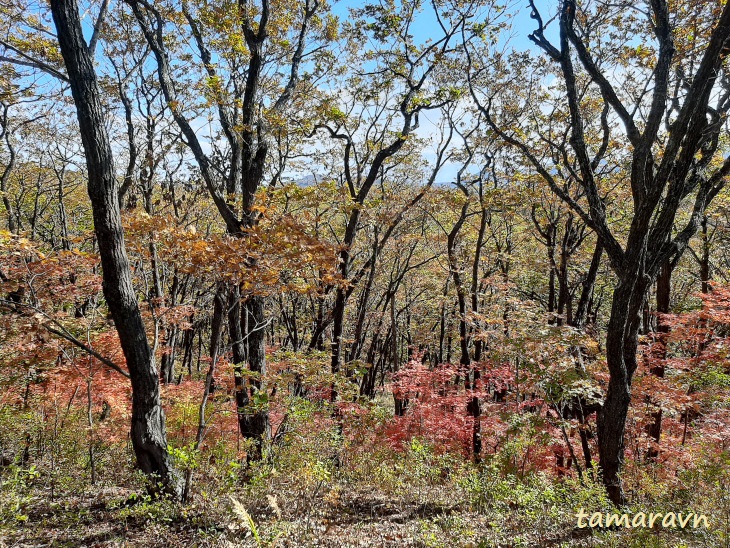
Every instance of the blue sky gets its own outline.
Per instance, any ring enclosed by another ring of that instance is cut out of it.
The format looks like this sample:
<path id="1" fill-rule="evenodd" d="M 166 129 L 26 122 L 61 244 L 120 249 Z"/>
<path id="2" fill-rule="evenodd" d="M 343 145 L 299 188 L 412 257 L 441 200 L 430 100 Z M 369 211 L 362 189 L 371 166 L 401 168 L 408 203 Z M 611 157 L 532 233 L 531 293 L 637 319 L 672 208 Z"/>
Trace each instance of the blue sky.
<path id="1" fill-rule="evenodd" d="M 532 49 L 533 45 L 527 36 L 536 29 L 536 23 L 530 16 L 531 11 L 528 0 L 505 0 L 497 4 L 507 5 L 507 11 L 516 15 L 512 20 L 512 38 L 510 42 L 515 49 Z M 333 3 L 332 8 L 333 13 L 339 16 L 342 20 L 346 20 L 349 15 L 349 9 L 363 6 L 365 2 L 356 0 L 341 0 Z M 425 15 L 422 24 L 413 27 L 414 37 L 418 40 L 423 40 L 429 37 L 429 32 L 435 22 L 432 17 Z M 556 0 L 535 0 L 535 3 L 540 11 L 545 23 L 555 11 Z"/>
<path id="2" fill-rule="evenodd" d="M 507 11 L 512 14 L 510 32 L 509 47 L 519 50 L 534 50 L 534 44 L 528 39 L 528 35 L 536 29 L 536 23 L 530 16 L 530 8 L 527 0 L 503 0 L 507 5 Z M 430 13 L 430 6 L 425 1 L 424 13 L 412 28 L 413 35 L 417 42 L 422 42 L 431 37 L 431 30 L 437 28 L 436 20 Z M 426 112 L 421 117 L 421 126 L 417 133 L 423 137 L 427 137 L 436 130 L 439 121 L 438 112 Z M 365 2 L 356 0 L 341 0 L 332 4 L 332 11 L 343 21 L 348 20 L 350 8 L 362 7 Z M 453 180 L 460 166 L 455 164 L 445 165 L 437 178 L 438 182 L 448 182 Z M 550 14 L 554 12 L 555 0 L 535 0 L 541 10 L 544 20 L 549 19 Z M 93 21 L 87 16 L 84 20 L 85 34 L 90 35 Z M 430 160 L 435 159 L 435 154 L 427 152 L 423 155 Z"/>
<path id="3" fill-rule="evenodd" d="M 526 50 L 535 51 L 535 45 L 529 40 L 528 35 L 536 29 L 536 21 L 530 17 L 531 10 L 528 0 L 505 0 L 501 5 L 507 4 L 507 12 L 511 14 L 510 20 L 509 43 L 508 47 L 522 51 Z M 435 18 L 431 15 L 429 5 L 425 4 L 423 14 L 412 28 L 412 32 L 416 42 L 422 42 L 431 37 L 430 33 L 437 25 Z M 437 130 L 439 118 L 437 112 L 426 112 L 421 115 L 421 126 L 417 132 L 420 136 L 425 137 Z M 350 8 L 362 7 L 365 2 L 354 0 L 342 0 L 332 5 L 332 11 L 343 20 L 348 19 Z M 436 180 L 440 183 L 446 183 L 454 180 L 461 165 L 452 163 L 444 166 Z M 544 22 L 547 22 L 555 11 L 556 0 L 535 0 L 536 4 L 540 10 Z M 435 160 L 435 152 L 425 152 L 424 157 L 429 160 Z M 549 38 L 553 37 L 551 32 L 546 32 Z"/>

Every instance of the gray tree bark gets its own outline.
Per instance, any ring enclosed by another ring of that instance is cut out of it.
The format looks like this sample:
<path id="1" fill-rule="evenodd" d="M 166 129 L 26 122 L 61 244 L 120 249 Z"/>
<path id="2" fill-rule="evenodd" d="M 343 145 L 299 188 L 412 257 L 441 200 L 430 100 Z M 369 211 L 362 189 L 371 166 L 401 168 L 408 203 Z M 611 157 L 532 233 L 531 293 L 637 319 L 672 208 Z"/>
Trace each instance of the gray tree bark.
<path id="1" fill-rule="evenodd" d="M 115 176 L 112 150 L 104 122 L 104 116 L 96 74 L 88 47 L 84 40 L 76 0 L 51 0 L 50 5 L 76 108 L 80 131 L 85 152 L 88 175 L 88 192 L 91 199 L 95 229 L 103 271 L 103 291 L 118 333 L 132 383 L 132 416 L 131 439 L 139 468 L 146 474 L 155 478 L 152 488 L 179 497 L 182 492 L 182 480 L 168 452 L 164 413 L 160 401 L 158 376 L 133 286 L 129 261 L 126 253 L 118 197 L 118 184 Z"/>

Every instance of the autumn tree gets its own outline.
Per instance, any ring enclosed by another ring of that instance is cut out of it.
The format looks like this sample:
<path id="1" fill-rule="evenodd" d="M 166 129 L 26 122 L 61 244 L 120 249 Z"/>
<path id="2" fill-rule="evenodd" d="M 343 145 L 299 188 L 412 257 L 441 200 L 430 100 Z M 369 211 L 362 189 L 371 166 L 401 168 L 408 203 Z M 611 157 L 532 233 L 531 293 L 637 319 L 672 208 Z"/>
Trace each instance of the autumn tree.
<path id="1" fill-rule="evenodd" d="M 76 0 L 60 0 L 51 2 L 51 9 L 77 112 L 80 131 L 85 153 L 88 173 L 88 190 L 92 205 L 95 228 L 103 270 L 105 297 L 116 327 L 129 371 L 133 390 L 131 438 L 139 467 L 146 473 L 158 477 L 165 491 L 176 497 L 181 495 L 182 483 L 168 450 L 164 412 L 161 406 L 157 371 L 132 283 L 130 267 L 125 248 L 118 196 L 118 182 L 116 178 L 112 149 L 105 125 L 96 74 L 87 43 L 84 39 Z"/>
<path id="2" fill-rule="evenodd" d="M 509 85 L 503 87 L 500 95 L 478 92 L 480 70 L 472 52 L 470 88 L 497 135 L 522 153 L 550 187 L 597 236 L 616 277 L 606 341 L 606 353 L 610 379 L 598 420 L 599 449 L 603 480 L 614 503 L 626 502 L 619 476 L 624 458 L 624 428 L 630 400 L 632 378 L 637 368 L 637 346 L 642 313 L 648 292 L 664 264 L 677 262 L 699 228 L 704 210 L 723 187 L 730 165 L 722 143 L 727 131 L 726 114 L 730 105 L 726 60 L 730 30 L 730 7 L 711 2 L 671 4 L 663 0 L 638 3 L 598 4 L 565 0 L 558 4 L 556 39 L 549 32 L 549 24 L 534 2 L 530 3 L 537 28 L 529 37 L 549 62 L 540 66 L 533 77 L 528 76 L 526 61 L 515 54 L 512 75 L 529 93 L 507 97 Z M 561 124 L 541 118 L 539 109 L 531 111 L 526 105 L 539 96 L 544 100 L 563 102 L 567 115 Z M 630 218 L 622 224 L 615 208 L 607 205 L 617 193 L 630 202 Z M 539 88 L 539 75 L 553 72 L 559 77 L 547 88 Z M 567 181 L 580 185 L 583 194 L 577 199 L 566 190 Z M 610 169 L 623 174 L 619 185 L 610 186 Z M 639 36 L 641 45 L 631 46 Z"/>
<path id="3" fill-rule="evenodd" d="M 336 32 L 336 21 L 326 16 L 326 6 L 318 0 L 306 1 L 292 18 L 288 7 L 263 0 L 259 5 L 246 1 L 196 4 L 187 2 L 177 5 L 152 4 L 143 0 L 127 0 L 157 63 L 158 82 L 172 115 L 195 159 L 202 179 L 231 237 L 243 239 L 259 218 L 255 198 L 266 177 L 272 139 L 277 132 L 285 132 L 286 109 L 303 96 L 299 95 L 302 64 L 310 62 L 317 64 L 315 55 Z M 229 287 L 228 323 L 234 361 L 237 365 L 237 400 L 240 428 L 243 435 L 254 442 L 250 458 L 260 458 L 263 440 L 270 435 L 268 412 L 264 409 L 252 409 L 250 403 L 263 389 L 261 380 L 266 371 L 264 299 L 259 295 L 242 295 L 240 287 Z M 212 118 L 226 147 L 219 150 L 212 135 L 213 153 L 205 151 L 200 137 L 193 128 L 194 116 L 180 98 L 181 89 L 192 73 L 173 64 L 174 55 L 181 55 L 190 62 L 192 52 L 170 44 L 172 29 L 189 39 L 198 60 L 194 86 L 204 83 L 204 92 Z M 267 71 L 280 71 L 284 76 L 274 82 L 267 79 Z M 316 69 L 308 74 L 306 85 L 311 86 L 311 79 L 321 76 Z M 244 375 L 243 365 L 252 373 Z"/>
<path id="4" fill-rule="evenodd" d="M 340 95 L 339 101 L 329 97 L 321 110 L 324 118 L 314 124 L 314 131 L 321 130 L 342 146 L 342 165 L 339 170 L 352 203 L 340 242 L 340 275 L 350 286 L 337 288 L 332 313 L 332 340 L 331 365 L 333 373 L 340 371 L 348 355 L 343 342 L 347 303 L 353 290 L 375 265 L 379 253 L 408 209 L 414 207 L 433 184 L 444 163 L 448 158 L 453 131 L 447 123 L 442 129 L 440 142 L 436 143 L 436 158 L 431 166 L 424 186 L 403 209 L 388 222 L 377 237 L 373 250 L 358 269 L 356 265 L 355 245 L 361 228 L 361 217 L 373 188 L 388 181 L 397 168 L 420 153 L 417 137 L 421 119 L 427 112 L 437 113 L 457 102 L 461 93 L 447 82 L 445 75 L 454 67 L 454 57 L 458 51 L 457 36 L 465 14 L 433 4 L 427 10 L 419 3 L 406 2 L 399 5 L 388 2 L 377 2 L 351 11 L 356 22 L 350 29 L 354 44 L 376 44 L 375 50 L 364 49 L 352 53 L 362 57 L 362 68 L 346 74 L 341 85 L 351 90 L 352 96 L 343 99 L 338 89 L 330 95 Z M 439 32 L 432 38 L 421 42 L 412 34 L 413 27 L 426 18 L 434 21 Z M 367 283 L 363 301 L 367 305 Z"/>

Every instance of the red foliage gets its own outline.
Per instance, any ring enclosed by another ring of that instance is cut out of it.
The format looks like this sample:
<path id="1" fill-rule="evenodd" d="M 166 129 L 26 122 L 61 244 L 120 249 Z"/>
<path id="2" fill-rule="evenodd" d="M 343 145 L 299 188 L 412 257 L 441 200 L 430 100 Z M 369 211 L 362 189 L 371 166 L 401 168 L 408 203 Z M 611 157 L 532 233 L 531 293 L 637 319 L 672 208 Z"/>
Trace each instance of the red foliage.
<path id="1" fill-rule="evenodd" d="M 711 293 L 698 295 L 702 302 L 702 308 L 685 313 L 661 315 L 660 320 L 670 330 L 652 334 L 642 349 L 643 359 L 636 381 L 629 436 L 637 441 L 628 447 L 638 459 L 648 448 L 653 447 L 659 451 L 658 460 L 673 471 L 689 464 L 695 451 L 702 446 L 709 446 L 718 451 L 724 451 L 730 447 L 730 412 L 717 402 L 725 402 L 730 396 L 730 287 L 717 287 Z M 646 427 L 654 421 L 656 409 L 662 409 L 661 437 L 658 444 L 646 434 Z M 663 378 L 651 373 L 663 370 Z"/>
<path id="2" fill-rule="evenodd" d="M 474 389 L 466 389 L 463 382 L 465 372 L 461 367 L 453 364 L 443 364 L 434 368 L 428 368 L 418 358 L 410 361 L 392 377 L 391 389 L 394 397 L 405 402 L 406 412 L 401 416 L 394 417 L 384 433 L 389 444 L 399 450 L 414 437 L 427 440 L 439 451 L 459 452 L 466 455 L 471 452 L 474 418 L 467 413 L 467 404 L 474 397 L 485 398 L 490 387 L 497 390 L 508 385 L 512 375 L 501 367 L 488 369 L 486 363 L 474 364 L 474 368 L 482 371 L 482 379 L 477 382 Z M 488 425 L 490 434 L 499 430 L 500 418 L 491 413 L 478 419 L 483 423 L 482 429 Z"/>

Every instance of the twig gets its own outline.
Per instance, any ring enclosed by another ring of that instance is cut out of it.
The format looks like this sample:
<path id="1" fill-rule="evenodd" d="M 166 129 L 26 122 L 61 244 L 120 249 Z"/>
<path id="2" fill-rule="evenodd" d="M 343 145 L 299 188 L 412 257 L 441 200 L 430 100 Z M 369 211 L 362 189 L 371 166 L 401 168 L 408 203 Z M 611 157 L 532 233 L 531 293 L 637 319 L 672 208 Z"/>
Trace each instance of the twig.
<path id="1" fill-rule="evenodd" d="M 71 334 L 62 324 L 50 316 L 42 310 L 34 306 L 15 302 L 4 299 L 0 299 L 0 306 L 4 306 L 13 309 L 20 307 L 32 310 L 40 314 L 47 319 L 50 323 L 54 324 L 60 328 L 60 330 L 50 326 L 46 323 L 42 324 L 45 329 L 54 334 L 70 342 L 83 350 L 101 362 L 108 367 L 125 377 L 130 378 L 129 374 L 113 361 L 103 356 Z"/>

